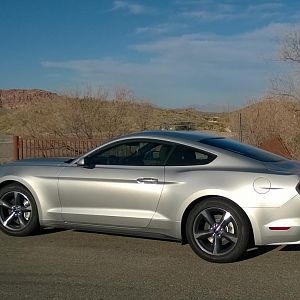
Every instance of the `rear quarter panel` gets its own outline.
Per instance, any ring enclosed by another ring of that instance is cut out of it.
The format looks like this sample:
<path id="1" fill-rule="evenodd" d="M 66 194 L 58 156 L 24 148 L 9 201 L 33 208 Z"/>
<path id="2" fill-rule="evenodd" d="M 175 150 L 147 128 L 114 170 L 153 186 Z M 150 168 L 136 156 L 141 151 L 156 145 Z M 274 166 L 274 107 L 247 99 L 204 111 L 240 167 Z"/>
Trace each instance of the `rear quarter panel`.
<path id="1" fill-rule="evenodd" d="M 295 175 L 288 175 L 265 173 L 265 170 L 253 169 L 254 170 L 247 169 L 243 170 L 239 169 L 202 166 L 192 166 L 188 167 L 165 167 L 165 184 L 156 214 L 155 214 L 151 225 L 157 227 L 161 226 L 169 231 L 179 239 L 181 235 L 181 221 L 184 213 L 188 206 L 195 201 L 204 197 L 213 196 L 217 196 L 226 198 L 234 202 L 246 212 L 247 208 L 264 207 L 269 208 L 282 206 L 297 194 L 296 186 L 299 181 L 299 176 Z M 259 193 L 254 189 L 253 184 L 257 178 L 264 178 L 271 182 L 271 188 L 263 193 Z M 255 229 L 257 227 L 256 220 L 249 215 L 250 221 Z"/>

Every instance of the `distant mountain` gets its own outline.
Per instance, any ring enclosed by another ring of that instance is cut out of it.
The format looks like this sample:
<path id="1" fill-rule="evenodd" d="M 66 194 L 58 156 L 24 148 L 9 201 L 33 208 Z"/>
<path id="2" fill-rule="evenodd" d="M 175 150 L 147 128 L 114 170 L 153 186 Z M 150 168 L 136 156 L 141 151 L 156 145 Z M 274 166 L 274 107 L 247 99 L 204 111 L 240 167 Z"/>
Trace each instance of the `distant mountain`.
<path id="1" fill-rule="evenodd" d="M 0 89 L 0 108 L 4 108 L 8 109 L 15 108 L 29 104 L 42 99 L 50 99 L 57 95 L 57 94 L 49 91 L 36 89 Z"/>
<path id="2" fill-rule="evenodd" d="M 210 113 L 227 113 L 237 109 L 237 105 L 220 103 L 207 103 L 203 104 L 200 104 L 192 106 L 193 108 L 203 112 Z"/>

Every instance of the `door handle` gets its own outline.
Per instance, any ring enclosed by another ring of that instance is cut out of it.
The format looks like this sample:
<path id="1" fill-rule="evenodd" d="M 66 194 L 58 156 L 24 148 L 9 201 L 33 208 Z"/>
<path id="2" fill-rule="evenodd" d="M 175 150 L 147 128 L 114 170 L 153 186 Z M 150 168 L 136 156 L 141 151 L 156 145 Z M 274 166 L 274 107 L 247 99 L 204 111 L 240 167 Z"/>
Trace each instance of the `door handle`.
<path id="1" fill-rule="evenodd" d="M 138 178 L 136 181 L 141 184 L 156 184 L 158 183 L 158 179 L 154 178 Z"/>

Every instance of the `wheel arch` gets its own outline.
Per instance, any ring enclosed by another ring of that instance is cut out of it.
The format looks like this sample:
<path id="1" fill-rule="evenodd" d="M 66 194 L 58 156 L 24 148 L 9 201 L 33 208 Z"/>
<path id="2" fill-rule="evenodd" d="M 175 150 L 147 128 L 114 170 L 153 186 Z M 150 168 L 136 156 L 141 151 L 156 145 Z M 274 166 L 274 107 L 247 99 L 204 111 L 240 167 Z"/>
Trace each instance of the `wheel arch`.
<path id="1" fill-rule="evenodd" d="M 187 244 L 186 228 L 186 224 L 188 217 L 188 216 L 191 211 L 196 205 L 202 201 L 212 198 L 216 199 L 217 198 L 221 199 L 227 202 L 229 202 L 233 205 L 239 208 L 244 214 L 244 216 L 247 220 L 249 224 L 250 228 L 250 233 L 251 235 L 249 241 L 250 246 L 254 246 L 255 242 L 254 235 L 254 233 L 251 221 L 246 213 L 242 207 L 241 207 L 233 201 L 223 196 L 215 195 L 209 195 L 201 197 L 200 197 L 191 202 L 186 208 L 182 216 L 181 223 L 181 229 L 182 245 Z"/>
<path id="2" fill-rule="evenodd" d="M 38 200 L 38 198 L 36 194 L 29 184 L 28 183 L 23 181 L 16 178 L 10 178 L 6 179 L 1 182 L 0 183 L 0 190 L 9 185 L 14 184 L 19 185 L 23 187 L 31 194 L 35 201 L 37 208 L 38 212 L 38 216 L 41 216 L 41 209 L 40 204 Z"/>
<path id="3" fill-rule="evenodd" d="M 19 184 L 24 185 L 19 182 L 15 180 L 4 180 L 6 181 L 2 181 L 0 184 L 0 190 L 9 185 L 14 184 Z"/>

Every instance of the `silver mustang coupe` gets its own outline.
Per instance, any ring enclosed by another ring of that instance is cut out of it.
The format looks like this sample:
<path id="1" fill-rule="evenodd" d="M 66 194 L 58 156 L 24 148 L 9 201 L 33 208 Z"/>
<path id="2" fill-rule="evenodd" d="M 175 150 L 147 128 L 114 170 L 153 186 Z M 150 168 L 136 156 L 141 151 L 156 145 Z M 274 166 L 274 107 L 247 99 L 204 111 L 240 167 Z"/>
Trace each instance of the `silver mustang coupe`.
<path id="1" fill-rule="evenodd" d="M 59 227 L 170 239 L 188 243 L 200 257 L 213 262 L 230 262 L 238 260 L 249 247 L 256 245 L 300 244 L 300 164 L 248 145 L 232 140 L 196 132 L 147 131 L 133 134 L 113 140 L 75 160 L 51 159 L 33 159 L 13 162 L 0 167 L 0 227 L 5 233 L 16 236 L 30 235 L 39 227 Z"/>

